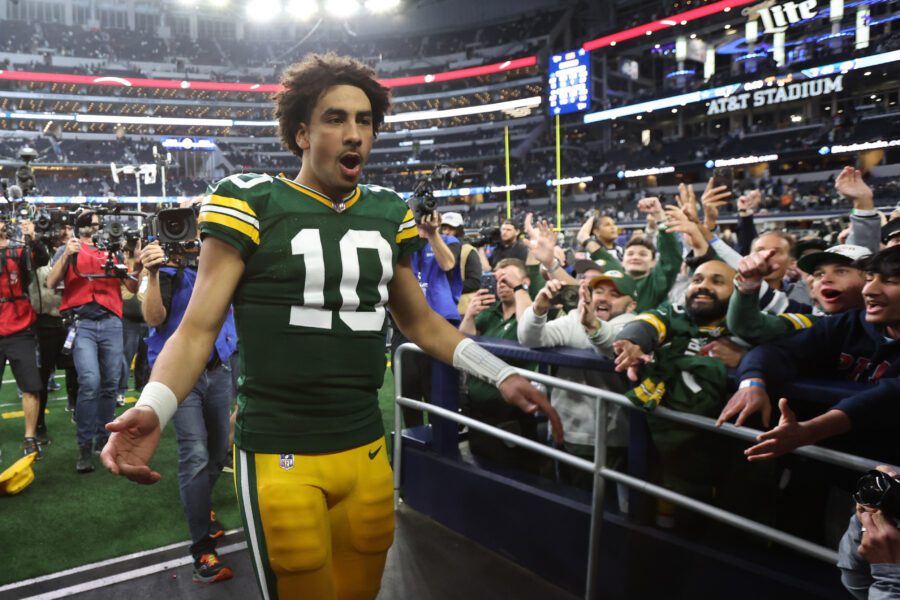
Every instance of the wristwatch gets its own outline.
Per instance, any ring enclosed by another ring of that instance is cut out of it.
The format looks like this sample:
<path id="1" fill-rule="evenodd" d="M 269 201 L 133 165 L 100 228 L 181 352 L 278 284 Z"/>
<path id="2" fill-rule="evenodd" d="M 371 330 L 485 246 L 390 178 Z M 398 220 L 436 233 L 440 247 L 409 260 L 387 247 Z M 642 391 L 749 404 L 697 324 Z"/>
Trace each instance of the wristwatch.
<path id="1" fill-rule="evenodd" d="M 552 275 L 557 269 L 561 268 L 562 264 L 558 258 L 554 258 L 554 260 L 550 268 L 548 268 L 541 263 L 540 270 L 542 274 Z"/>
<path id="2" fill-rule="evenodd" d="M 520 290 L 523 290 L 528 291 L 529 287 L 528 285 L 524 283 L 520 283 L 520 284 L 513 287 L 513 291 L 516 292 Z"/>

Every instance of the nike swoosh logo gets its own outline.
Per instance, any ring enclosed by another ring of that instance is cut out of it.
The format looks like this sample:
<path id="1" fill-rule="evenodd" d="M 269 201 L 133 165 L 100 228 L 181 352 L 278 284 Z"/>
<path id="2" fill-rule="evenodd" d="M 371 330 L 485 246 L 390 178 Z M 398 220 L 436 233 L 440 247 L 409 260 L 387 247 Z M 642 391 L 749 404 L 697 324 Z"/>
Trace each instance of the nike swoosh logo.
<path id="1" fill-rule="evenodd" d="M 369 459 L 372 460 L 376 457 L 380 450 L 381 450 L 382 446 L 379 446 L 374 452 L 369 450 L 368 455 Z"/>

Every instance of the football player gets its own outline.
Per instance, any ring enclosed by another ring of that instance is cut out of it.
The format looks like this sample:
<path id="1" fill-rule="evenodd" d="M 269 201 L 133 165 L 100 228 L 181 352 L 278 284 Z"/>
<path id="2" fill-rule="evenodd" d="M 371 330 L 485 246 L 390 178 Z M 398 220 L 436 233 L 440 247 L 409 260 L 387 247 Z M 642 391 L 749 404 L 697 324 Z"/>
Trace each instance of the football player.
<path id="1" fill-rule="evenodd" d="M 233 302 L 240 347 L 240 381 L 235 439 L 235 478 L 249 548 L 263 598 L 375 598 L 393 533 L 392 478 L 376 396 L 385 372 L 384 331 L 387 308 L 404 334 L 432 356 L 498 386 L 505 400 L 527 412 L 541 411 L 549 416 L 555 438 L 562 440 L 561 422 L 545 397 L 510 367 L 461 334 L 429 308 L 411 266 L 410 255 L 421 246 L 412 212 L 395 192 L 358 181 L 390 102 L 389 91 L 376 81 L 374 71 L 352 59 L 328 54 L 310 56 L 286 70 L 275 102 L 281 140 L 303 161 L 297 177 L 244 174 L 231 176 L 210 187 L 199 217 L 203 242 L 195 288 L 183 320 L 163 350 L 137 405 L 107 426 L 113 434 L 101 457 L 109 471 L 141 483 L 155 483 L 161 476 L 148 466 L 163 428 L 202 370 L 229 305 Z"/>

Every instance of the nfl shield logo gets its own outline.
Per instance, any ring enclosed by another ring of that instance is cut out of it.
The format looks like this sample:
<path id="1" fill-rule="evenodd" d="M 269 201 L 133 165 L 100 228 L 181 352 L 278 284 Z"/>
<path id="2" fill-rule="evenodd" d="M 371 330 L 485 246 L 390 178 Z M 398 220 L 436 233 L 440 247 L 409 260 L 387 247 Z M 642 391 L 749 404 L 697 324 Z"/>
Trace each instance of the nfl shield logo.
<path id="1" fill-rule="evenodd" d="M 285 470 L 291 470 L 294 466 L 294 454 L 280 454 L 280 467 Z"/>

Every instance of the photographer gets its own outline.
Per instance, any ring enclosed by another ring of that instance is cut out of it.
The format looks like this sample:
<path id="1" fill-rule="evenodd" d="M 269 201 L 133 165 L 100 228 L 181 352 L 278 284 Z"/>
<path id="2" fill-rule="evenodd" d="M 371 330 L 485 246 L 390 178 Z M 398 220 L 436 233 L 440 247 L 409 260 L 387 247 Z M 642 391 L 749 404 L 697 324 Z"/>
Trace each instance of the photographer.
<path id="1" fill-rule="evenodd" d="M 900 597 L 900 533 L 894 513 L 900 503 L 900 481 L 897 481 L 898 474 L 890 467 L 882 465 L 860 479 L 859 487 L 853 498 L 857 501 L 856 510 L 840 543 L 838 563 L 843 585 L 858 600 L 884 600 Z"/>
<path id="2" fill-rule="evenodd" d="M 43 446 L 51 443 L 45 422 L 45 410 L 47 406 L 49 392 L 55 389 L 50 385 L 55 382 L 54 375 L 57 368 L 66 368 L 66 391 L 69 402 L 69 413 L 74 410 L 77 387 L 77 378 L 71 356 L 65 353 L 64 346 L 67 334 L 59 308 L 61 301 L 61 291 L 47 288 L 46 280 L 51 268 L 48 263 L 35 269 L 34 277 L 29 286 L 29 294 L 32 306 L 37 316 L 35 326 L 39 349 L 41 382 L 46 382 L 40 392 L 40 407 L 38 413 L 36 435 L 38 443 Z M 63 226 L 52 235 L 45 233 L 43 239 L 51 254 L 59 247 L 64 245 L 71 236 L 72 230 L 70 226 Z"/>
<path id="3" fill-rule="evenodd" d="M 522 261 L 526 261 L 528 254 L 528 248 L 519 238 L 519 229 L 512 220 L 505 220 L 500 229 L 500 238 L 499 243 L 493 249 L 489 257 L 487 256 L 486 246 L 479 247 L 479 255 L 482 260 L 482 268 L 487 271 L 494 270 L 500 261 L 510 258 Z"/>
<path id="4" fill-rule="evenodd" d="M 16 382 L 22 392 L 22 402 L 25 415 L 25 434 L 23 449 L 25 455 L 36 453 L 39 460 L 41 453 L 36 434 L 39 406 L 39 393 L 43 386 L 37 360 L 37 340 L 33 327 L 37 318 L 26 293 L 33 268 L 46 263 L 48 258 L 44 245 L 33 241 L 34 227 L 30 221 L 19 221 L 24 244 L 12 245 L 8 235 L 10 223 L 0 220 L 0 373 L 5 369 L 5 362 L 9 360 Z"/>
<path id="5" fill-rule="evenodd" d="M 463 216 L 457 212 L 447 212 L 442 214 L 440 233 L 445 236 L 452 236 L 461 241 L 459 244 L 449 244 L 449 248 L 453 252 L 460 278 L 463 282 L 461 298 L 458 307 L 460 314 L 464 314 L 472 294 L 480 288 L 483 269 L 476 248 L 470 244 L 463 241 L 465 236 Z M 448 278 L 452 276 L 448 274 Z"/>
<path id="6" fill-rule="evenodd" d="M 100 217 L 90 210 L 81 213 L 76 220 L 77 238 L 69 239 L 47 278 L 47 287 L 52 289 L 64 281 L 64 287 L 60 311 L 71 322 L 74 329 L 73 357 L 78 375 L 79 387 L 75 417 L 79 455 L 76 465 L 76 472 L 87 473 L 94 471 L 92 451 L 99 453 L 109 437 L 104 425 L 113 419 L 123 351 L 122 316 L 123 308 L 119 277 L 106 271 L 111 252 L 97 247 L 93 239 L 100 229 Z M 132 293 L 137 290 L 137 281 L 128 280 L 124 283 Z M 113 256 L 113 265 L 123 270 L 122 261 Z"/>
<path id="7" fill-rule="evenodd" d="M 217 337 L 205 369 L 175 413 L 173 419 L 178 443 L 179 463 L 178 471 L 181 502 L 192 539 L 190 551 L 194 561 L 193 578 L 195 582 L 212 583 L 231 578 L 231 571 L 219 563 L 215 553 L 216 543 L 213 535 L 222 528 L 212 518 L 212 489 L 225 464 L 229 443 L 229 420 L 234 391 L 229 360 L 236 350 L 237 342 L 233 311 L 229 310 Z M 141 250 L 140 259 L 147 274 L 147 285 L 142 304 L 143 317 L 151 328 L 148 339 L 148 357 L 151 367 L 165 344 L 181 322 L 193 291 L 197 275 L 196 256 L 199 252 L 197 244 L 186 250 L 167 243 L 166 250 L 156 240 Z M 165 232 L 159 236 L 165 241 Z"/>
<path id="8" fill-rule="evenodd" d="M 441 220 L 438 211 L 434 210 L 430 213 L 421 215 L 417 223 L 418 237 L 426 241 L 425 245 L 411 256 L 412 268 L 428 304 L 433 310 L 454 326 L 458 326 L 460 321 L 458 306 L 462 291 L 462 280 L 459 270 L 454 267 L 458 264 L 451 246 L 459 246 L 459 240 L 453 236 L 441 235 L 439 229 Z M 431 358 L 423 354 L 415 354 L 406 356 L 404 366 L 403 389 L 409 391 L 408 398 L 422 398 L 428 403 L 431 395 Z M 403 407 L 404 420 L 409 428 L 424 424 L 424 413 Z M 392 365 L 396 348 L 409 340 L 395 327 L 391 342 Z"/>

